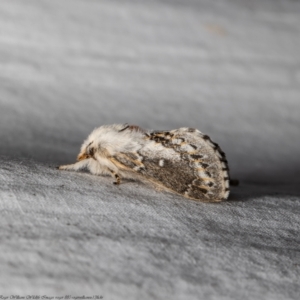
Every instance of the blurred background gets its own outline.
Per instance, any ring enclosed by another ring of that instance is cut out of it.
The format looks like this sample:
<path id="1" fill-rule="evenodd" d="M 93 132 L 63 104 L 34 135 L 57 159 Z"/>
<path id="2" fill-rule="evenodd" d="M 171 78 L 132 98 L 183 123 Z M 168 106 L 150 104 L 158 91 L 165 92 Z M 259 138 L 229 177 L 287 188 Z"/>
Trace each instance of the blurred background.
<path id="1" fill-rule="evenodd" d="M 232 171 L 232 176 L 252 183 L 285 183 L 298 181 L 300 144 L 299 118 L 300 100 L 300 2 L 293 0 L 215 0 L 162 0 L 148 1 L 128 0 L 124 1 L 40 0 L 14 0 L 0 2 L 0 155 L 17 159 L 28 157 L 40 162 L 58 164 L 73 161 L 83 140 L 93 128 L 105 124 L 129 122 L 150 129 L 172 129 L 184 126 L 198 128 L 220 144 L 227 155 Z"/>

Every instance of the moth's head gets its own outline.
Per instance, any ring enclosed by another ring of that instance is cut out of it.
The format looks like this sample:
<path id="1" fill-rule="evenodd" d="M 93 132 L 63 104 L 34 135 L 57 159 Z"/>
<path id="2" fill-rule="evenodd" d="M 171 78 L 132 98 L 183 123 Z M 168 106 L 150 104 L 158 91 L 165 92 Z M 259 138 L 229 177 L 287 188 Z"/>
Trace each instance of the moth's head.
<path id="1" fill-rule="evenodd" d="M 94 158 L 95 149 L 93 145 L 93 140 L 92 142 L 86 143 L 83 144 L 81 148 L 80 152 L 77 157 L 78 162 L 79 161 L 90 158 Z"/>

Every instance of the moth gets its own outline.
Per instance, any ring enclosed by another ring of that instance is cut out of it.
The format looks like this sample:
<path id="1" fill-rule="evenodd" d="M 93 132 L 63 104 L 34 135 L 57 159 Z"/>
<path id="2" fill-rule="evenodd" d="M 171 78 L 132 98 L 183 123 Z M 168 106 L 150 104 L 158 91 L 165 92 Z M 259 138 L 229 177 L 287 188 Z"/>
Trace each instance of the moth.
<path id="1" fill-rule="evenodd" d="M 150 182 L 159 187 L 176 193 L 191 199 L 208 202 L 218 202 L 228 199 L 230 181 L 228 164 L 224 153 L 218 145 L 212 141 L 210 137 L 193 128 L 183 128 L 167 131 L 159 131 L 145 130 L 138 126 L 125 124 L 115 124 L 113 125 L 105 125 L 94 129 L 82 145 L 76 163 L 72 164 L 59 166 L 59 170 L 79 171 L 85 169 L 96 175 L 110 175 L 114 177 L 114 184 L 120 184 L 122 178 L 126 178 Z"/>

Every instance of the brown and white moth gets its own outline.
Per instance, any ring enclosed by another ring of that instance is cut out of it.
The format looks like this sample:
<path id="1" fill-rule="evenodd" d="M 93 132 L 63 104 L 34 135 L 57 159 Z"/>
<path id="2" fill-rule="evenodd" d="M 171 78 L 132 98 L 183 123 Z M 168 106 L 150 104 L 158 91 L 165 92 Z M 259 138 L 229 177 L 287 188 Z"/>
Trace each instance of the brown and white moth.
<path id="1" fill-rule="evenodd" d="M 215 202 L 226 200 L 229 195 L 229 170 L 225 154 L 216 143 L 212 142 L 208 136 L 193 128 L 183 128 L 167 131 L 157 131 L 145 130 L 137 126 L 125 124 L 115 124 L 102 126 L 94 130 L 83 143 L 76 163 L 59 167 L 60 170 L 71 170 L 76 171 L 87 168 L 94 175 L 112 175 L 115 179 L 115 184 L 119 184 L 122 178 L 127 178 L 150 182 L 184 196 L 184 197 L 207 202 Z"/>

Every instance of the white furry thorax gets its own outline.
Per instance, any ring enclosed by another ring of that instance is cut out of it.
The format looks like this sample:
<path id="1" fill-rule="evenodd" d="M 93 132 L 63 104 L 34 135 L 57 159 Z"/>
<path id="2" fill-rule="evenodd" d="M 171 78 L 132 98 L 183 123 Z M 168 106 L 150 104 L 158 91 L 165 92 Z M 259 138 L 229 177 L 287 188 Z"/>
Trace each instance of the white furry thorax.
<path id="1" fill-rule="evenodd" d="M 84 142 L 81 147 L 81 152 L 85 151 L 85 149 L 89 147 L 93 147 L 101 152 L 101 151 L 106 150 L 110 155 L 114 155 L 119 152 L 127 152 L 136 151 L 144 142 L 142 138 L 144 134 L 139 131 L 121 131 L 125 125 L 123 124 L 115 124 L 111 125 L 105 125 L 98 128 L 95 128 Z"/>

